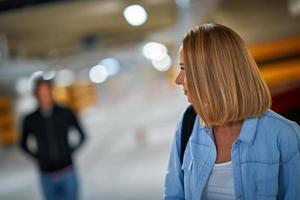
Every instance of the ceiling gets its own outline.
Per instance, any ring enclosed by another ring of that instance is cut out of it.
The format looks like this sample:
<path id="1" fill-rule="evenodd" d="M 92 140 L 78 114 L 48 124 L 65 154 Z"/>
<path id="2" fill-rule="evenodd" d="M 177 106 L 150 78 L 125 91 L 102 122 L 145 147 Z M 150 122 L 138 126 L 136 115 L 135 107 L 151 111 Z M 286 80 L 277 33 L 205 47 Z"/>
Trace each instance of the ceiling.
<path id="1" fill-rule="evenodd" d="M 93 0 L 91 1 L 68 1 L 56 2 L 21 8 L 0 13 L 0 32 L 4 33 L 7 39 L 7 43 L 10 51 L 13 56 L 30 57 L 46 57 L 54 53 L 58 53 L 64 55 L 82 48 L 88 48 L 93 46 L 109 44 L 113 42 L 126 41 L 136 40 L 142 38 L 146 32 L 152 31 L 163 27 L 167 27 L 175 23 L 176 19 L 176 6 L 174 0 L 143 0 L 139 1 L 101 0 Z M 135 2 L 144 6 L 148 14 L 148 19 L 146 23 L 138 28 L 129 25 L 125 20 L 123 16 L 123 11 L 126 7 Z"/>
<path id="2" fill-rule="evenodd" d="M 9 52 L 12 57 L 31 58 L 45 58 L 69 55 L 85 49 L 94 48 L 104 48 L 114 45 L 133 43 L 142 41 L 152 33 L 162 32 L 167 29 L 172 30 L 166 33 L 178 41 L 178 34 L 182 34 L 190 27 L 196 24 L 212 21 L 228 25 L 238 31 L 246 40 L 251 42 L 268 40 L 289 35 L 294 35 L 300 32 L 300 25 L 299 12 L 295 12 L 291 15 L 291 2 L 300 2 L 300 1 L 274 0 L 245 0 L 241 1 L 229 0 L 190 0 L 191 3 L 189 7 L 183 8 L 176 6 L 175 0 L 58 0 L 39 0 L 35 1 L 23 0 L 2 0 L 0 3 L 16 2 L 15 8 L 25 2 L 40 2 L 44 4 L 23 7 L 0 12 L 0 41 L 8 46 Z M 125 20 L 123 16 L 123 11 L 128 5 L 137 4 L 144 6 L 148 14 L 148 20 L 142 26 L 136 27 L 130 26 Z M 185 2 L 189 0 L 176 0 L 178 2 Z"/>
<path id="3" fill-rule="evenodd" d="M 175 62 L 178 47 L 183 35 L 190 27 L 207 22 L 215 22 L 230 26 L 239 33 L 249 43 L 256 43 L 284 38 L 300 34 L 300 17 L 298 13 L 291 14 L 290 4 L 288 0 L 245 0 L 241 1 L 231 0 L 190 0 L 190 5 L 183 7 L 176 6 L 175 0 L 67 0 L 63 1 L 56 1 L 39 5 L 23 7 L 16 9 L 0 12 L 0 53 L 4 51 L 6 43 L 9 50 L 10 55 L 3 64 L 3 59 L 0 55 L 0 84 L 4 87 L 11 87 L 13 82 L 23 76 L 28 76 L 36 70 L 68 68 L 77 71 L 88 69 L 102 58 L 108 56 L 114 56 L 120 59 L 125 69 L 136 66 L 136 70 L 146 69 L 141 67 L 151 65 L 141 54 L 140 50 L 142 45 L 150 41 L 161 42 L 167 46 L 171 57 Z M 148 20 L 142 26 L 132 27 L 124 20 L 123 11 L 126 6 L 137 3 L 143 5 L 148 13 Z"/>

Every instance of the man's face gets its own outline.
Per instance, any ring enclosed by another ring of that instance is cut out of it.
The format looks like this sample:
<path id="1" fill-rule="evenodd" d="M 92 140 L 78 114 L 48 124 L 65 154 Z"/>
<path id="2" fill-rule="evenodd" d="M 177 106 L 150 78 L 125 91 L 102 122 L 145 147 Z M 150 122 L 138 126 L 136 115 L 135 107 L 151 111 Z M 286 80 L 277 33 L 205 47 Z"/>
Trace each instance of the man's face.
<path id="1" fill-rule="evenodd" d="M 53 101 L 52 92 L 50 87 L 47 83 L 43 83 L 39 85 L 37 91 L 37 98 L 41 107 L 45 109 L 52 107 L 53 103 Z"/>

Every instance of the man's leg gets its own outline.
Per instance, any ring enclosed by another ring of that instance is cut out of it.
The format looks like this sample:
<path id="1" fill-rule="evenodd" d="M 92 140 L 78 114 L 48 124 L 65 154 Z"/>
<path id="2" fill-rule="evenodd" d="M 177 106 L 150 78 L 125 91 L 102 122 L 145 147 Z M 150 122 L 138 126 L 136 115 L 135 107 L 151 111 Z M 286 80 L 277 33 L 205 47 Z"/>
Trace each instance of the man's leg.
<path id="1" fill-rule="evenodd" d="M 40 179 L 41 183 L 41 186 L 43 194 L 45 200 L 54 200 L 56 199 L 55 190 L 55 184 L 49 175 L 45 174 L 46 173 L 41 173 L 41 179 L 40 177 L 41 181 Z"/>
<path id="2" fill-rule="evenodd" d="M 78 200 L 78 185 L 76 173 L 74 169 L 72 168 L 71 168 L 63 174 L 63 178 L 61 184 L 62 182 L 63 191 L 63 195 L 64 195 L 63 199 L 66 200 Z"/>

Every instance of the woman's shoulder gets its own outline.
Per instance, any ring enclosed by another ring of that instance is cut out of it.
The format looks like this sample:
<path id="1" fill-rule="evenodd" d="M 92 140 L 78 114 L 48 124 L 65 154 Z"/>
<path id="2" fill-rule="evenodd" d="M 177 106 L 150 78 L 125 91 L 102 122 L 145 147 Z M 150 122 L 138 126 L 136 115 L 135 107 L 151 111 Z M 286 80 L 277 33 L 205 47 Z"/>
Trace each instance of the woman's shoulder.
<path id="1" fill-rule="evenodd" d="M 297 123 L 290 120 L 271 110 L 269 110 L 261 116 L 260 121 L 261 126 L 261 130 L 263 130 L 267 133 L 275 133 L 276 137 L 277 145 L 281 153 L 281 157 L 284 161 L 288 161 L 291 156 L 297 154 L 295 153 L 299 153 L 300 143 L 300 128 L 298 124 Z"/>
<path id="2" fill-rule="evenodd" d="M 271 110 L 268 110 L 261 116 L 259 120 L 261 125 L 264 126 L 266 126 L 268 128 L 272 127 L 277 128 L 284 131 L 289 130 L 297 132 L 300 134 L 300 130 L 298 124 L 295 122 L 290 120 L 275 112 Z"/>

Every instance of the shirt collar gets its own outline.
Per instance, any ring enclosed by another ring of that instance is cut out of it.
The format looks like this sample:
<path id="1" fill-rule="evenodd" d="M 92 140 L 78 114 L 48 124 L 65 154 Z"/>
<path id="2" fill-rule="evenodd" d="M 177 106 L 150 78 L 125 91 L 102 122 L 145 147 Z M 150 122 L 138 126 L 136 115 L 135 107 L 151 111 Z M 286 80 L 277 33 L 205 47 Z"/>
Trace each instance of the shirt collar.
<path id="1" fill-rule="evenodd" d="M 252 117 L 244 120 L 238 139 L 245 142 L 250 143 L 252 144 L 254 140 L 256 133 L 257 128 L 259 119 L 258 117 Z M 211 132 L 211 127 L 209 127 L 205 126 L 201 119 L 199 118 L 200 125 L 200 129 L 202 129 L 210 135 L 209 133 Z"/>
<path id="2" fill-rule="evenodd" d="M 259 117 L 253 117 L 252 118 L 248 118 L 244 120 L 240 133 L 240 136 L 237 138 L 240 140 L 249 143 L 253 143 L 255 137 L 258 124 Z"/>

